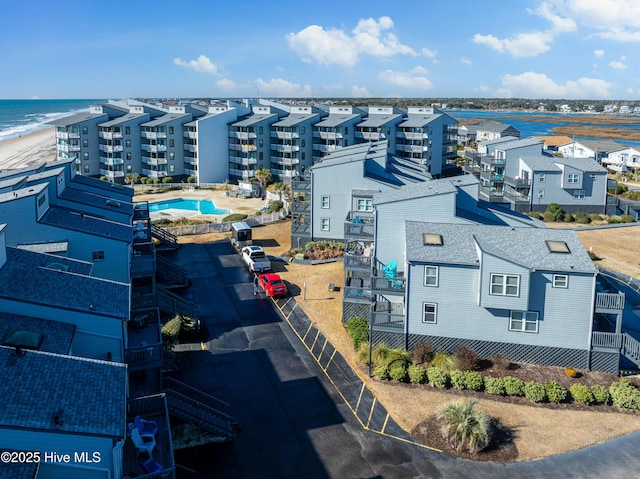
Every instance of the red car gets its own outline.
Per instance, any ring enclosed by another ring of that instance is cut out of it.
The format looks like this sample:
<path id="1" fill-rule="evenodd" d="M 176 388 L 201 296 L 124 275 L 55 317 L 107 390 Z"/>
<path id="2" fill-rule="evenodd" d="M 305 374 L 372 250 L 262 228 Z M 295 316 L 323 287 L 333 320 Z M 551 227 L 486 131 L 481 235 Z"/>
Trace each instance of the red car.
<path id="1" fill-rule="evenodd" d="M 278 274 L 272 273 L 266 273 L 258 276 L 258 281 L 262 289 L 266 292 L 267 296 L 273 297 L 276 296 L 285 296 L 287 293 L 287 289 L 285 284 Z"/>

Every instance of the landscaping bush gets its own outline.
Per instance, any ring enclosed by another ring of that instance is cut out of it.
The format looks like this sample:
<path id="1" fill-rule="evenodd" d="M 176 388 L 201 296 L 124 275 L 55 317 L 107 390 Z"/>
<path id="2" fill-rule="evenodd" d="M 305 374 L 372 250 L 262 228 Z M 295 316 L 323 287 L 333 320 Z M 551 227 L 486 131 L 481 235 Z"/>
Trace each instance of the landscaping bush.
<path id="1" fill-rule="evenodd" d="M 611 402 L 611 397 L 608 389 L 603 386 L 599 385 L 593 385 L 591 388 L 591 392 L 593 396 L 595 403 L 600 404 L 607 405 Z"/>
<path id="2" fill-rule="evenodd" d="M 168 342 L 173 344 L 177 343 L 182 324 L 180 316 L 175 316 L 162 326 L 161 332 L 163 336 Z"/>
<path id="3" fill-rule="evenodd" d="M 357 360 L 362 364 L 366 366 L 370 365 L 369 364 L 369 357 L 370 353 L 369 348 L 369 342 L 367 341 L 365 342 L 361 342 L 357 351 L 356 356 Z"/>
<path id="4" fill-rule="evenodd" d="M 568 393 L 567 390 L 555 381 L 547 381 L 545 385 L 546 394 L 548 400 L 554 403 L 559 403 L 565 401 Z"/>
<path id="5" fill-rule="evenodd" d="M 617 185 L 616 192 L 618 195 L 626 193 L 628 191 L 628 187 L 626 184 L 622 183 L 618 183 Z"/>
<path id="6" fill-rule="evenodd" d="M 227 216 L 222 219 L 222 222 L 236 222 L 241 221 L 247 218 L 246 214 L 235 213 Z"/>
<path id="7" fill-rule="evenodd" d="M 627 214 L 624 214 L 620 216 L 620 218 L 622 223 L 631 223 L 636 221 L 633 217 Z"/>
<path id="8" fill-rule="evenodd" d="M 160 179 L 155 178 L 155 179 L 152 180 L 153 184 L 157 184 L 156 185 L 160 183 Z"/>
<path id="9" fill-rule="evenodd" d="M 407 367 L 405 363 L 401 361 L 396 361 L 390 365 L 388 369 L 390 378 L 399 381 L 405 381 L 407 377 Z"/>
<path id="10" fill-rule="evenodd" d="M 464 374 L 465 381 L 465 385 L 468 390 L 476 391 L 480 391 L 482 389 L 483 383 L 482 377 L 479 372 L 475 371 L 465 371 Z"/>
<path id="11" fill-rule="evenodd" d="M 492 422 L 490 417 L 483 413 L 473 410 L 473 406 L 478 402 L 474 400 L 469 401 L 464 401 L 448 403 L 438 412 L 437 419 L 442 422 L 441 430 L 444 437 L 459 451 L 466 447 L 469 452 L 476 453 L 489 445 L 491 436 Z"/>
<path id="12" fill-rule="evenodd" d="M 171 183 L 173 183 L 173 178 L 168 176 L 162 179 L 162 183 L 166 184 Z"/>
<path id="13" fill-rule="evenodd" d="M 553 214 L 553 213 L 548 212 L 544 212 L 540 215 L 542 220 L 546 222 L 550 222 L 555 221 L 555 217 Z"/>
<path id="14" fill-rule="evenodd" d="M 506 393 L 511 396 L 525 396 L 525 386 L 523 381 L 517 378 L 511 376 L 507 376 L 503 378 Z"/>
<path id="15" fill-rule="evenodd" d="M 380 379 L 383 380 L 390 380 L 389 369 L 386 365 L 380 365 L 374 368 L 374 375 Z"/>
<path id="16" fill-rule="evenodd" d="M 473 371 L 478 369 L 479 363 L 479 358 L 476 352 L 469 348 L 464 346 L 461 346 L 456 349 L 455 354 L 456 365 L 459 370 L 464 371 Z"/>
<path id="17" fill-rule="evenodd" d="M 571 397 L 577 402 L 582 404 L 589 405 L 594 402 L 594 397 L 590 389 L 586 386 L 582 384 L 573 384 L 570 388 Z"/>
<path id="18" fill-rule="evenodd" d="M 408 367 L 408 374 L 410 382 L 414 384 L 421 384 L 425 382 L 427 377 L 427 371 L 421 366 L 417 364 L 413 364 Z"/>
<path id="19" fill-rule="evenodd" d="M 612 216 L 610 216 L 607 221 L 610 224 L 617 224 L 622 223 L 622 220 L 620 216 L 614 215 Z"/>
<path id="20" fill-rule="evenodd" d="M 573 222 L 574 220 L 574 218 L 572 214 L 568 212 L 565 212 L 563 219 L 564 222 Z"/>
<path id="21" fill-rule="evenodd" d="M 492 363 L 494 368 L 501 371 L 508 371 L 511 367 L 511 361 L 505 357 L 505 356 L 500 353 L 497 353 L 492 359 Z"/>
<path id="22" fill-rule="evenodd" d="M 537 219 L 541 219 L 541 217 L 540 213 L 536 212 L 530 212 L 526 214 L 532 218 Z"/>
<path id="23" fill-rule="evenodd" d="M 587 251 L 587 253 L 591 260 L 594 261 L 599 259 L 595 253 L 591 251 Z"/>
<path id="24" fill-rule="evenodd" d="M 484 388 L 486 393 L 493 395 L 504 395 L 506 392 L 504 381 L 504 379 L 499 377 L 490 377 L 488 376 L 484 378 Z"/>
<path id="25" fill-rule="evenodd" d="M 369 341 L 369 323 L 367 319 L 362 317 L 351 317 L 347 322 L 347 328 L 353 344 L 354 350 L 357 351 L 360 347 L 361 343 Z"/>
<path id="26" fill-rule="evenodd" d="M 553 218 L 552 221 L 562 221 L 565 213 L 560 204 L 556 203 L 550 203 L 547 208 L 544 214 L 548 214 Z"/>
<path id="27" fill-rule="evenodd" d="M 270 212 L 276 212 L 280 211 L 284 208 L 284 204 L 282 201 L 278 200 L 272 200 L 270 204 L 268 210 Z"/>
<path id="28" fill-rule="evenodd" d="M 591 221 L 590 220 L 589 216 L 585 213 L 580 211 L 575 213 L 575 221 L 581 224 L 587 224 Z"/>
<path id="29" fill-rule="evenodd" d="M 456 358 L 447 353 L 442 351 L 439 351 L 434 354 L 430 364 L 432 366 L 441 369 L 447 373 L 456 369 Z"/>
<path id="30" fill-rule="evenodd" d="M 196 182 L 196 177 L 192 175 L 187 178 L 187 183 L 191 184 Z"/>
<path id="31" fill-rule="evenodd" d="M 466 388 L 465 375 L 463 371 L 457 370 L 453 370 L 450 374 L 450 381 L 453 387 L 459 390 L 463 390 Z"/>
<path id="32" fill-rule="evenodd" d="M 142 184 L 146 184 L 148 180 L 148 178 L 143 176 L 139 178 L 139 182 Z"/>
<path id="33" fill-rule="evenodd" d="M 101 176 L 98 178 L 102 181 L 106 181 L 104 182 L 108 181 L 108 178 L 105 176 Z"/>
<path id="34" fill-rule="evenodd" d="M 437 388 L 443 389 L 446 388 L 449 382 L 449 374 L 440 368 L 431 366 L 427 370 L 428 383 Z"/>
<path id="35" fill-rule="evenodd" d="M 388 362 L 388 358 L 390 349 L 383 343 L 379 343 L 373 348 L 372 353 L 372 365 L 376 366 L 379 365 L 386 365 Z"/>
<path id="36" fill-rule="evenodd" d="M 415 346 L 412 355 L 414 364 L 420 364 L 427 363 L 431 360 L 432 356 L 432 347 L 431 343 L 422 342 L 418 342 Z"/>
<path id="37" fill-rule="evenodd" d="M 609 390 L 611 397 L 612 404 L 617 407 L 620 408 L 632 410 L 640 410 L 640 391 L 633 386 L 627 378 L 621 378 L 619 382 L 611 384 Z"/>
<path id="38" fill-rule="evenodd" d="M 545 386 L 534 381 L 530 381 L 525 384 L 524 388 L 525 392 L 525 397 L 533 402 L 538 403 L 546 401 L 547 397 Z"/>
<path id="39" fill-rule="evenodd" d="M 589 213 L 589 217 L 591 221 L 592 222 L 597 222 L 602 221 L 602 217 L 598 214 L 594 213 L 590 214 Z"/>

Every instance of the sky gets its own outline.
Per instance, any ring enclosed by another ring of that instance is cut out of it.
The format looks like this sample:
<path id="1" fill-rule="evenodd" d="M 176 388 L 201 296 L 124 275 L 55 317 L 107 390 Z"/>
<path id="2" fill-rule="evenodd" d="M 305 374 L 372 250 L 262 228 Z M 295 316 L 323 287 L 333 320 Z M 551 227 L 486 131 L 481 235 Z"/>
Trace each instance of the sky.
<path id="1" fill-rule="evenodd" d="M 319 2 L 245 0 L 240 2 L 141 0 L 78 1 L 0 0 L 0 99 L 127 98 L 358 97 L 429 97 L 636 100 L 640 97 L 640 0 L 459 0 L 452 2 L 430 0 L 393 2 L 373 0 L 326 0 Z"/>

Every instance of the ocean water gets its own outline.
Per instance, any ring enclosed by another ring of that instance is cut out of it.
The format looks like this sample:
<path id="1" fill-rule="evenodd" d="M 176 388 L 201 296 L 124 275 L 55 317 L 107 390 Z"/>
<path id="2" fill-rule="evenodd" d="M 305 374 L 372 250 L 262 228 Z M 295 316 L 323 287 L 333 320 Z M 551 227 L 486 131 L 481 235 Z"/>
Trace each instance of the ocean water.
<path id="1" fill-rule="evenodd" d="M 47 122 L 82 111 L 87 111 L 90 104 L 105 102 L 104 100 L 81 99 L 83 100 L 0 100 L 0 141 L 32 133 L 48 127 Z"/>

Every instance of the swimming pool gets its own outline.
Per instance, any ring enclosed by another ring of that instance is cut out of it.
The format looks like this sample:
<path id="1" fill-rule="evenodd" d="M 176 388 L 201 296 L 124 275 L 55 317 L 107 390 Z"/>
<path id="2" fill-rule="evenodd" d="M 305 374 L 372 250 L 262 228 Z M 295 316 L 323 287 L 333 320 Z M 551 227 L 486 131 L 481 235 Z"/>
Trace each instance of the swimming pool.
<path id="1" fill-rule="evenodd" d="M 215 203 L 211 200 L 210 200 L 176 198 L 169 200 L 149 203 L 149 212 L 157 212 L 169 209 L 176 209 L 199 212 L 201 214 L 220 215 L 229 214 L 229 210 L 216 208 Z"/>

